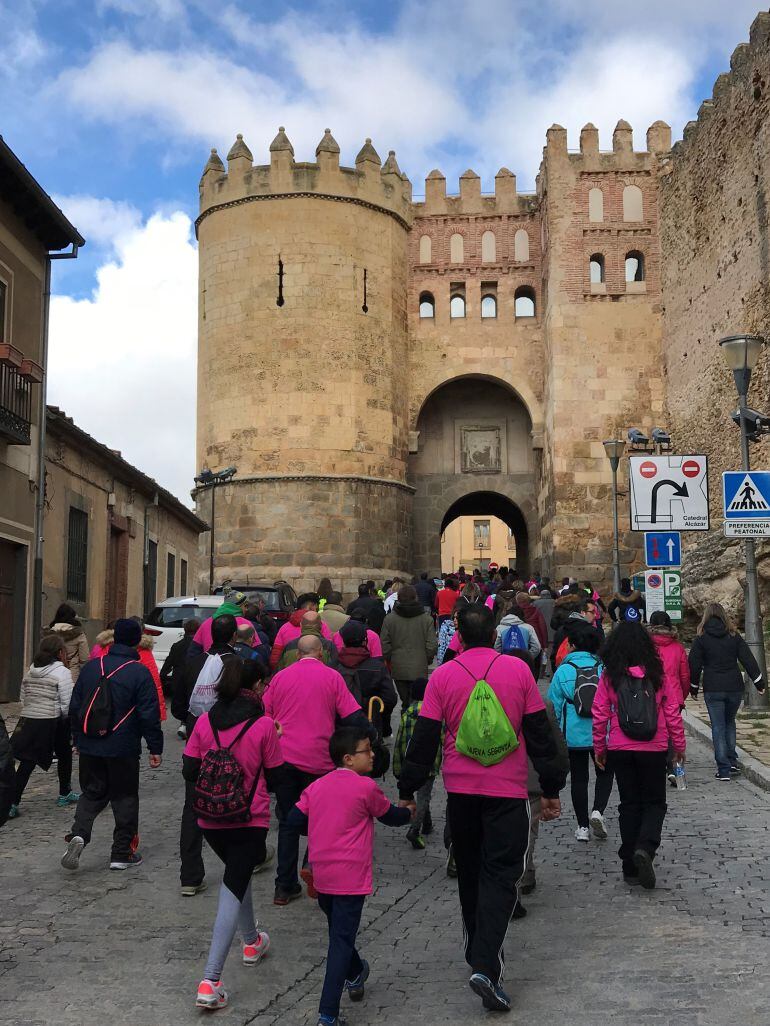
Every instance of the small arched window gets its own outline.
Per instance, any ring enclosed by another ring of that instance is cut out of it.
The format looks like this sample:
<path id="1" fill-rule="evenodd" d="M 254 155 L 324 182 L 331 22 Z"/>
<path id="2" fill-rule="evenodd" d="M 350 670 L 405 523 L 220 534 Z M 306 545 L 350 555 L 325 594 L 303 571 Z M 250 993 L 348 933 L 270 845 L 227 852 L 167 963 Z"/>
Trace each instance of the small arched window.
<path id="1" fill-rule="evenodd" d="M 497 301 L 495 297 L 491 295 L 486 295 L 482 297 L 481 304 L 481 315 L 482 319 L 489 318 L 496 318 L 497 314 Z"/>
<path id="2" fill-rule="evenodd" d="M 490 231 L 485 231 L 482 236 L 482 262 L 494 262 L 496 259 L 496 238 L 494 232 Z"/>
<path id="3" fill-rule="evenodd" d="M 424 292 L 420 294 L 419 305 L 419 315 L 420 319 L 431 319 L 435 317 L 435 301 L 433 295 L 429 292 Z"/>
<path id="4" fill-rule="evenodd" d="M 432 244 L 431 237 L 427 235 L 423 235 L 420 237 L 419 248 L 419 260 L 421 264 L 430 263 L 432 258 Z"/>
<path id="5" fill-rule="evenodd" d="M 462 263 L 464 258 L 464 243 L 463 236 L 458 233 L 453 233 L 450 238 L 450 263 Z"/>
<path id="6" fill-rule="evenodd" d="M 464 297 L 460 295 L 453 295 L 450 300 L 450 318 L 455 319 L 461 319 L 466 317 L 466 306 Z"/>
<path id="7" fill-rule="evenodd" d="M 625 262 L 625 280 L 627 283 L 636 282 L 643 282 L 645 279 L 645 270 L 644 257 L 642 253 L 638 251 L 631 251 L 626 255 Z"/>
<path id="8" fill-rule="evenodd" d="M 524 229 L 520 229 L 516 231 L 514 239 L 514 259 L 517 261 L 529 261 L 529 237 L 528 232 Z"/>
<path id="9" fill-rule="evenodd" d="M 535 317 L 536 311 L 534 290 L 529 286 L 521 286 L 515 290 L 515 318 L 526 318 Z"/>
<path id="10" fill-rule="evenodd" d="M 595 187 L 590 189 L 588 198 L 589 202 L 589 222 L 601 222 L 604 220 L 603 199 L 603 193 L 601 188 Z"/>
<path id="11" fill-rule="evenodd" d="M 590 256 L 589 265 L 589 278 L 591 284 L 600 284 L 605 282 L 605 262 L 602 254 L 596 253 Z"/>
<path id="12" fill-rule="evenodd" d="M 643 221 L 643 197 L 641 189 L 635 185 L 627 185 L 623 191 L 623 218 L 625 222 L 639 221 Z"/>

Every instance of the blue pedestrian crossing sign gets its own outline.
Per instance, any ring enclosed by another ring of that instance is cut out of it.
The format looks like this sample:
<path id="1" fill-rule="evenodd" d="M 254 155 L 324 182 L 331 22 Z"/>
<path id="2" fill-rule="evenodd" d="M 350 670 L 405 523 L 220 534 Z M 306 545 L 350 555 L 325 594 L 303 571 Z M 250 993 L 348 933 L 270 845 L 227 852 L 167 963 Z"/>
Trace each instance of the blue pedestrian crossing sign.
<path id="1" fill-rule="evenodd" d="M 666 567 L 681 567 L 681 536 L 679 532 L 645 532 L 645 558 L 647 567 L 653 568 Z"/>
<path id="2" fill-rule="evenodd" d="M 723 473 L 724 517 L 726 521 L 740 522 L 770 520 L 770 471 L 752 472 L 739 471 Z"/>

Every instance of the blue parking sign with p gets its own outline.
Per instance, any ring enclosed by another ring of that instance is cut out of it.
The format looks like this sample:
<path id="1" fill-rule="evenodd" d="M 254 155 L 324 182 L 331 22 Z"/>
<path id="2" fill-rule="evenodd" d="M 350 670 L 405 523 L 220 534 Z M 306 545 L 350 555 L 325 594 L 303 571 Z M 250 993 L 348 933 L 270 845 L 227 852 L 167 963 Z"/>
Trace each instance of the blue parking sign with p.
<path id="1" fill-rule="evenodd" d="M 648 568 L 665 567 L 681 567 L 681 536 L 679 532 L 645 532 L 645 554 L 646 564 Z"/>

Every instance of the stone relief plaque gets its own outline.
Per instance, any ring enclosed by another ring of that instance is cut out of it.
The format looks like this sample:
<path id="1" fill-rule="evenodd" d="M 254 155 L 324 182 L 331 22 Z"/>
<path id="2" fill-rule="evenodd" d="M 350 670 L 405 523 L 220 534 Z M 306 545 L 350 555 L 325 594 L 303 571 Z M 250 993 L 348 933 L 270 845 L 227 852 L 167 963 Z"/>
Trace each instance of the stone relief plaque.
<path id="1" fill-rule="evenodd" d="M 499 427 L 462 427 L 460 433 L 460 443 L 461 471 L 465 473 L 479 473 L 484 474 L 497 473 L 501 472 L 501 432 Z"/>

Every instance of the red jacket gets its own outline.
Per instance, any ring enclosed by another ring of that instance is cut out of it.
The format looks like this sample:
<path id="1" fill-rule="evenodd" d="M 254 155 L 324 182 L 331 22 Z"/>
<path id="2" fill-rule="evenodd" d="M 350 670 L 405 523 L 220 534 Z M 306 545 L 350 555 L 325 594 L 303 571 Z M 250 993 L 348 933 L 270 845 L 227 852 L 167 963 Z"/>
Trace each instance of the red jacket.
<path id="1" fill-rule="evenodd" d="M 459 591 L 446 587 L 437 592 L 435 603 L 436 612 L 440 616 L 450 616 L 453 612 L 455 606 L 460 596 Z"/>
<path id="2" fill-rule="evenodd" d="M 689 694 L 690 683 L 691 679 L 687 654 L 685 648 L 667 628 L 658 628 L 654 627 L 649 630 L 663 665 L 664 676 L 669 679 L 677 692 L 681 692 L 681 705 L 683 706 Z"/>
<path id="3" fill-rule="evenodd" d="M 524 615 L 525 621 L 533 627 L 543 650 L 548 649 L 548 630 L 542 613 L 531 602 L 523 603 L 520 607 Z"/>

